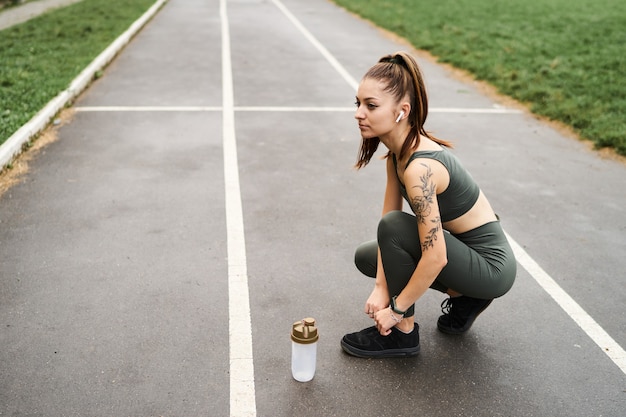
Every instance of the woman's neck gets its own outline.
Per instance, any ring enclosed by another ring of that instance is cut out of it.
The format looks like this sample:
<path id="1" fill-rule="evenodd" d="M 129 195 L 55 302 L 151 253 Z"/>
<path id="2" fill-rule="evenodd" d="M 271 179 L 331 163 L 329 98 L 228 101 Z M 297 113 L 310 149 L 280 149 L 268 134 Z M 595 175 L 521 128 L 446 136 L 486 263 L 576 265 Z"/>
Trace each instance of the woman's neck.
<path id="1" fill-rule="evenodd" d="M 399 155 L 406 139 L 410 132 L 410 126 L 406 125 L 403 129 L 398 128 L 393 130 L 386 135 L 379 138 L 382 143 L 394 154 L 397 156 Z"/>

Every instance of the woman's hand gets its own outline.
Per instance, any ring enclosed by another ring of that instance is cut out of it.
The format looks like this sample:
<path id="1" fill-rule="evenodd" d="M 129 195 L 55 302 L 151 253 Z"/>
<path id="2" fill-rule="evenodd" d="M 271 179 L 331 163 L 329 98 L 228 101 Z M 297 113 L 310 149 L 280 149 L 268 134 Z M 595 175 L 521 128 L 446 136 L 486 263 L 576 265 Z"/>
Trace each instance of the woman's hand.
<path id="1" fill-rule="evenodd" d="M 370 318 L 374 319 L 374 315 L 379 311 L 385 309 L 389 304 L 390 300 L 387 289 L 382 287 L 376 284 L 365 304 L 364 312 L 370 316 Z"/>
<path id="2" fill-rule="evenodd" d="M 381 335 L 386 336 L 391 333 L 391 328 L 397 325 L 402 318 L 402 316 L 399 316 L 391 310 L 391 306 L 386 308 L 378 311 L 374 316 L 374 320 L 379 331 Z"/>

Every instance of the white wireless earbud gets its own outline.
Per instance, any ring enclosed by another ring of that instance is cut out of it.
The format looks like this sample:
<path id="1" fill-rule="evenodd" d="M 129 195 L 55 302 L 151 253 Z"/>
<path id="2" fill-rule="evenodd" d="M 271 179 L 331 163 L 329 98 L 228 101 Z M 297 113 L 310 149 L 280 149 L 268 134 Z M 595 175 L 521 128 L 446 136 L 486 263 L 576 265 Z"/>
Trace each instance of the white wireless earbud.
<path id="1" fill-rule="evenodd" d="M 405 111 L 401 111 L 395 122 L 397 123 L 401 120 L 405 113 L 403 112 Z"/>

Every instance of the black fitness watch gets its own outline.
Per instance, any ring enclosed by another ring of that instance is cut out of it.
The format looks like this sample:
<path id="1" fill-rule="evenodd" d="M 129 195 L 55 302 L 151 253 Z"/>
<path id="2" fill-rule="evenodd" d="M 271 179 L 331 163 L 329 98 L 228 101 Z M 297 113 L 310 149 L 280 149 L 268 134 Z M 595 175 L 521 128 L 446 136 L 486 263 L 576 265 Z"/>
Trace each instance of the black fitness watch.
<path id="1" fill-rule="evenodd" d="M 392 297 L 390 305 L 391 310 L 397 314 L 399 314 L 403 316 L 405 315 L 407 311 L 403 311 L 399 310 L 396 306 L 396 300 L 397 296 L 393 296 L 395 297 Z"/>

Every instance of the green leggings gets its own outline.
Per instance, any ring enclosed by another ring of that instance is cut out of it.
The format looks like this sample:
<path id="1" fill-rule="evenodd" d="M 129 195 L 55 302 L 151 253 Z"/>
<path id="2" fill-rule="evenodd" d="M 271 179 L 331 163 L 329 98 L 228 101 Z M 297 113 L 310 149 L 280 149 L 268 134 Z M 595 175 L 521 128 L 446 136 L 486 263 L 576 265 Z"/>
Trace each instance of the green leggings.
<path id="1" fill-rule="evenodd" d="M 516 274 L 516 259 L 498 220 L 461 234 L 455 235 L 444 231 L 448 262 L 430 287 L 443 293 L 449 289 L 471 297 L 482 299 L 491 299 L 502 296 L 512 287 Z M 421 257 L 421 253 L 415 216 L 401 211 L 392 211 L 383 217 L 378 226 L 378 239 L 361 244 L 357 249 L 355 255 L 355 264 L 362 273 L 370 277 L 376 277 L 378 248 L 380 247 L 381 255 L 390 297 L 399 295 L 410 279 Z M 413 305 L 407 312 L 406 317 L 415 315 Z"/>

